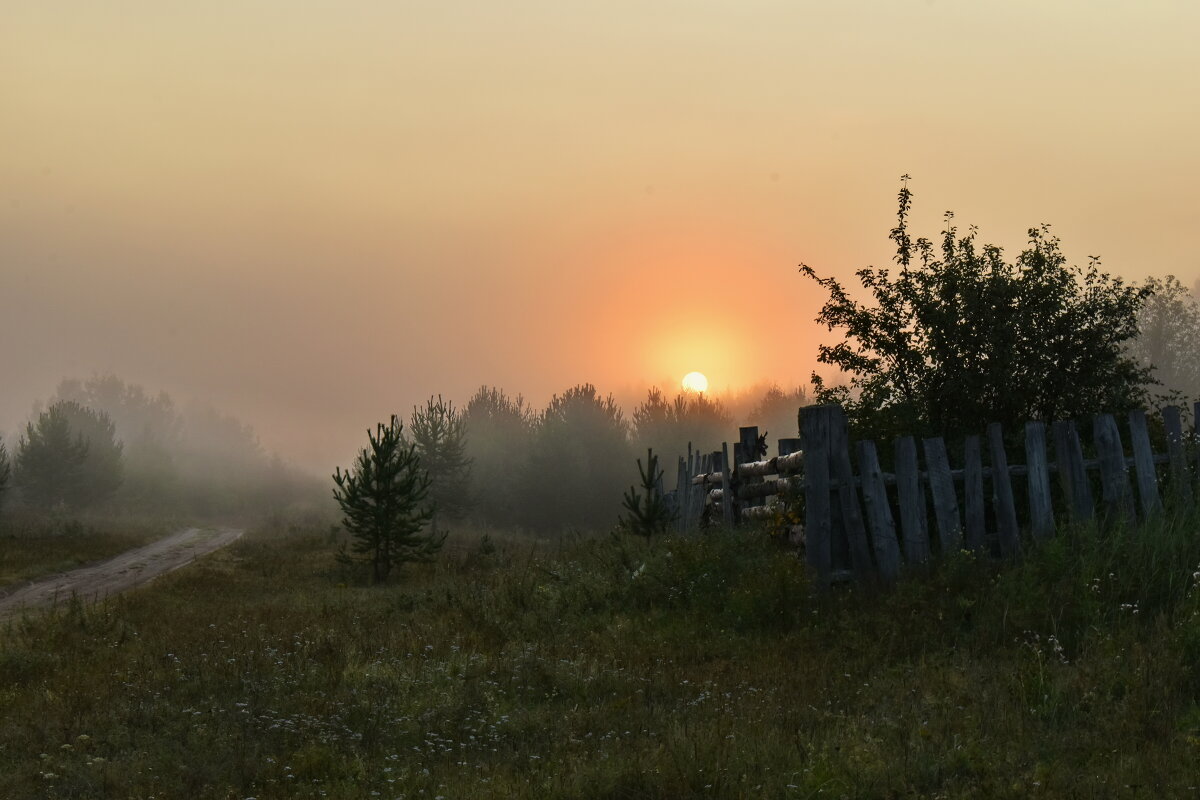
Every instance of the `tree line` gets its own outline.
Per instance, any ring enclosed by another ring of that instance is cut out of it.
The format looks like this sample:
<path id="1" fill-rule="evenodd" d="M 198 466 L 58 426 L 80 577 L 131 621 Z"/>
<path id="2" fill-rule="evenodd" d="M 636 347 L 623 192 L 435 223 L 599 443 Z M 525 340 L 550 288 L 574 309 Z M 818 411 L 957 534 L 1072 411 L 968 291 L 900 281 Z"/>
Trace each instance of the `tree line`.
<path id="1" fill-rule="evenodd" d="M 63 509 L 73 512 L 96 509 L 184 514 L 204 517 L 257 512 L 287 505 L 316 494 L 317 482 L 284 465 L 282 461 L 264 450 L 250 426 L 204 405 L 180 409 L 166 392 L 152 394 L 113 375 L 61 381 L 49 403 L 28 422 L 11 451 L 0 441 L 0 502 L 12 500 L 33 510 Z"/>

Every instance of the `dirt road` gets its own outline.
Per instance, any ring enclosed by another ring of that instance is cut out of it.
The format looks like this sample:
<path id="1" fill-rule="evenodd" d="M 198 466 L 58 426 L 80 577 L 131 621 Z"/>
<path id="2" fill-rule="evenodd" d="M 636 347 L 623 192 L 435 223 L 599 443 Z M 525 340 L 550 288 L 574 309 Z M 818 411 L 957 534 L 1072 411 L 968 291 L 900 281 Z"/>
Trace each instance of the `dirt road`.
<path id="1" fill-rule="evenodd" d="M 14 615 L 25 609 L 41 607 L 69 600 L 74 594 L 82 600 L 93 601 L 139 586 L 162 574 L 186 565 L 197 558 L 233 542 L 244 533 L 238 529 L 211 529 L 189 528 L 140 548 L 133 549 L 108 560 L 34 582 L 0 597 L 0 618 Z"/>

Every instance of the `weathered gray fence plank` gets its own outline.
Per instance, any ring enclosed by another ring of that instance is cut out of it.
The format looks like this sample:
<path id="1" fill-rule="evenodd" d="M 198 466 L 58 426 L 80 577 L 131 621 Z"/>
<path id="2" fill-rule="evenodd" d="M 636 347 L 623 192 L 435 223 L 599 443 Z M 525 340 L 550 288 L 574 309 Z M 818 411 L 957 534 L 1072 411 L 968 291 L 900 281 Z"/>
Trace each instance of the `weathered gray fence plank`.
<path id="1" fill-rule="evenodd" d="M 1135 465 L 1135 472 L 1143 515 L 1148 517 L 1162 508 L 1161 500 L 1158 490 L 1158 483 L 1152 447 L 1150 440 L 1145 412 L 1139 408 L 1129 411 L 1130 436 Z"/>
<path id="2" fill-rule="evenodd" d="M 747 426 L 739 428 L 739 434 L 742 457 L 737 463 L 754 462 L 764 455 L 758 452 L 758 438 L 759 430 L 757 426 Z M 739 488 L 753 484 L 762 482 L 762 477 L 737 476 Z M 743 507 L 753 507 L 765 505 L 765 499 L 760 497 L 747 500 L 742 503 Z"/>
<path id="3" fill-rule="evenodd" d="M 965 514 L 965 536 L 967 548 L 974 552 L 981 553 L 986 551 L 985 504 L 983 489 L 983 468 L 981 454 L 981 445 L 979 436 L 973 435 L 966 438 L 964 444 L 964 469 L 963 474 Z"/>
<path id="4" fill-rule="evenodd" d="M 1168 405 L 1161 409 L 1166 434 L 1170 467 L 1170 488 L 1173 501 L 1181 507 L 1189 506 L 1192 502 L 1191 473 L 1187 463 L 1180 409 L 1176 406 Z"/>
<path id="5" fill-rule="evenodd" d="M 688 472 L 687 460 L 682 455 L 677 458 L 677 478 L 675 494 L 676 501 L 674 527 L 681 533 L 686 533 L 691 487 Z"/>
<path id="6" fill-rule="evenodd" d="M 1034 539 L 1043 539 L 1054 535 L 1055 525 L 1050 491 L 1049 470 L 1046 447 L 1045 424 L 1040 421 L 1026 422 L 1025 441 L 1030 518 L 1030 529 Z"/>
<path id="7" fill-rule="evenodd" d="M 878 572 L 885 582 L 894 582 L 899 574 L 900 562 L 899 543 L 874 441 L 866 440 L 857 443 L 858 464 L 862 487 L 867 522 L 870 530 Z"/>
<path id="8" fill-rule="evenodd" d="M 945 444 L 941 437 L 925 438 L 922 443 L 933 502 L 934 514 L 938 528 L 940 548 L 943 554 L 955 552 L 962 548 L 962 532 L 955 488 Z"/>
<path id="9" fill-rule="evenodd" d="M 992 467 L 993 499 L 1001 555 L 1006 558 L 1016 558 L 1020 552 L 1020 543 L 1017 519 L 1006 454 L 1004 449 L 1003 432 L 1000 423 L 989 423 L 987 431 Z"/>
<path id="10" fill-rule="evenodd" d="M 721 504 L 723 523 L 728 528 L 733 527 L 735 521 L 734 512 L 734 501 L 732 487 L 732 465 L 730 460 L 728 443 L 722 443 L 722 448 L 720 452 L 721 464 L 721 476 L 722 500 Z"/>
<path id="11" fill-rule="evenodd" d="M 895 443 L 896 481 L 901 521 L 904 554 L 909 565 L 925 563 L 930 555 L 925 503 L 920 478 L 915 441 L 912 437 L 900 437 Z"/>
<path id="12" fill-rule="evenodd" d="M 842 520 L 847 540 L 851 567 L 857 579 L 866 580 L 874 576 L 875 570 L 856 486 L 850 454 L 848 423 L 844 410 L 838 407 L 831 424 L 830 453 L 833 476 L 838 480 L 837 493 L 839 497 Z"/>
<path id="13" fill-rule="evenodd" d="M 1092 519 L 1094 512 L 1091 483 L 1086 471 L 1082 448 L 1075 421 L 1056 421 L 1053 425 L 1057 467 L 1059 476 L 1072 518 L 1076 521 L 1082 522 Z"/>
<path id="14" fill-rule="evenodd" d="M 828 584 L 831 570 L 831 524 L 830 467 L 828 448 L 830 438 L 829 427 L 831 420 L 830 406 L 811 406 L 800 409 L 802 444 L 805 455 L 806 560 L 822 584 Z"/>
<path id="15" fill-rule="evenodd" d="M 1136 515 L 1123 447 L 1115 420 L 1110 414 L 1101 414 L 1094 417 L 1094 441 L 1099 459 L 1103 500 L 1108 516 L 1132 523 L 1136 521 Z"/>

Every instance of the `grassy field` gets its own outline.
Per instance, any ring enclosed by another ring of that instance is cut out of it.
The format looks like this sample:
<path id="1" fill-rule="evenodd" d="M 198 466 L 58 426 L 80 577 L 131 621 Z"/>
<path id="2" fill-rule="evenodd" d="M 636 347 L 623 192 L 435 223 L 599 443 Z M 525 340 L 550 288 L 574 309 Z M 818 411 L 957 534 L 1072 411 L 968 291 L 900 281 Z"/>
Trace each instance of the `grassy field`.
<path id="1" fill-rule="evenodd" d="M 7 513 L 0 521 L 0 591 L 36 578 L 67 571 L 83 565 L 111 557 L 169 534 L 176 528 L 169 521 L 132 516 L 84 518 L 27 513 Z"/>
<path id="2" fill-rule="evenodd" d="M 847 586 L 815 598 L 796 558 L 759 534 L 721 533 L 702 539 L 646 542 L 605 537 L 536 546 L 508 541 L 495 549 L 470 532 L 436 565 L 407 567 L 390 587 L 347 586 L 332 566 L 335 544 L 327 526 L 259 528 L 228 549 L 100 607 L 73 606 L 0 629 L 0 797 L 113 798 L 812 797 L 1154 797 L 1197 794 L 1200 752 L 1200 520 L 1171 518 L 1134 534 L 1072 530 L 1016 565 L 1001 569 L 963 554 L 885 594 Z"/>

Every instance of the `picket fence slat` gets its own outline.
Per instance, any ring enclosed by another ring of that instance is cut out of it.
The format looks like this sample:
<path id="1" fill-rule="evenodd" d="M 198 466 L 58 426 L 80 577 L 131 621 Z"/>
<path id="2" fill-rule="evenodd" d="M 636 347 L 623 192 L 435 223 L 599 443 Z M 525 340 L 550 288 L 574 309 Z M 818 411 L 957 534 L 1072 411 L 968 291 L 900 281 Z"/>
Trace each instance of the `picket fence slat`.
<path id="1" fill-rule="evenodd" d="M 1016 558 L 1020 551 L 1020 544 L 1017 519 L 1014 499 L 1003 439 L 1003 432 L 1000 423 L 990 423 L 987 430 L 992 467 L 993 499 L 1001 555 L 1006 558 Z"/>
<path id="2" fill-rule="evenodd" d="M 1131 524 L 1136 521 L 1136 515 L 1123 447 L 1115 420 L 1111 414 L 1101 414 L 1094 417 L 1094 441 L 1099 457 L 1103 502 L 1107 513 L 1110 517 L 1123 520 Z"/>
<path id="3" fill-rule="evenodd" d="M 1025 435 L 1026 458 L 1028 471 L 1028 489 L 1030 512 L 1030 530 L 1035 539 L 1044 539 L 1053 535 L 1055 526 L 1050 490 L 1049 473 L 1046 449 L 1045 424 L 1040 421 L 1031 421 L 1026 424 Z"/>
<path id="4" fill-rule="evenodd" d="M 938 529 L 940 550 L 943 554 L 958 551 L 962 546 L 962 534 L 955 488 L 944 440 L 940 437 L 924 439 L 922 443 L 933 502 L 934 514 Z"/>
<path id="5" fill-rule="evenodd" d="M 886 486 L 883 480 L 875 443 L 869 440 L 857 442 L 858 467 L 862 480 L 863 498 L 868 526 L 870 530 L 877 568 L 880 576 L 886 582 L 894 582 L 899 575 L 900 563 L 899 544 Z"/>
<path id="6" fill-rule="evenodd" d="M 722 443 L 722 448 L 719 454 L 721 467 L 721 486 L 723 497 L 721 505 L 723 521 L 726 527 L 732 527 L 734 523 L 734 503 L 732 497 L 732 468 L 729 455 L 729 448 L 727 443 Z"/>
<path id="7" fill-rule="evenodd" d="M 910 564 L 923 564 L 929 559 L 930 553 L 924 496 L 921 486 L 915 441 L 912 437 L 901 437 L 895 441 L 896 483 L 900 513 L 903 544 L 906 561 Z"/>
<path id="8" fill-rule="evenodd" d="M 985 504 L 983 488 L 983 470 L 980 437 L 976 435 L 966 437 L 964 444 L 964 466 L 963 475 L 964 491 L 966 548 L 977 553 L 986 552 Z"/>
<path id="9" fill-rule="evenodd" d="M 830 476 L 828 450 L 830 417 L 825 407 L 815 406 L 801 409 L 800 417 L 802 436 L 802 447 L 806 455 L 805 494 L 805 510 L 806 560 L 822 584 L 828 584 L 831 570 L 831 545 L 832 511 L 830 499 Z"/>
<path id="10" fill-rule="evenodd" d="M 1139 497 L 1143 514 L 1147 518 L 1161 509 L 1161 501 L 1158 491 L 1158 484 L 1153 455 L 1145 413 L 1140 408 L 1129 411 L 1130 435 L 1134 458 Z"/>
<path id="11" fill-rule="evenodd" d="M 837 492 L 839 497 L 842 519 L 848 546 L 851 568 L 858 579 L 866 579 L 874 573 L 874 566 L 855 481 L 850 457 L 848 421 L 844 412 L 836 406 L 830 425 L 830 452 L 832 472 L 839 482 Z"/>

